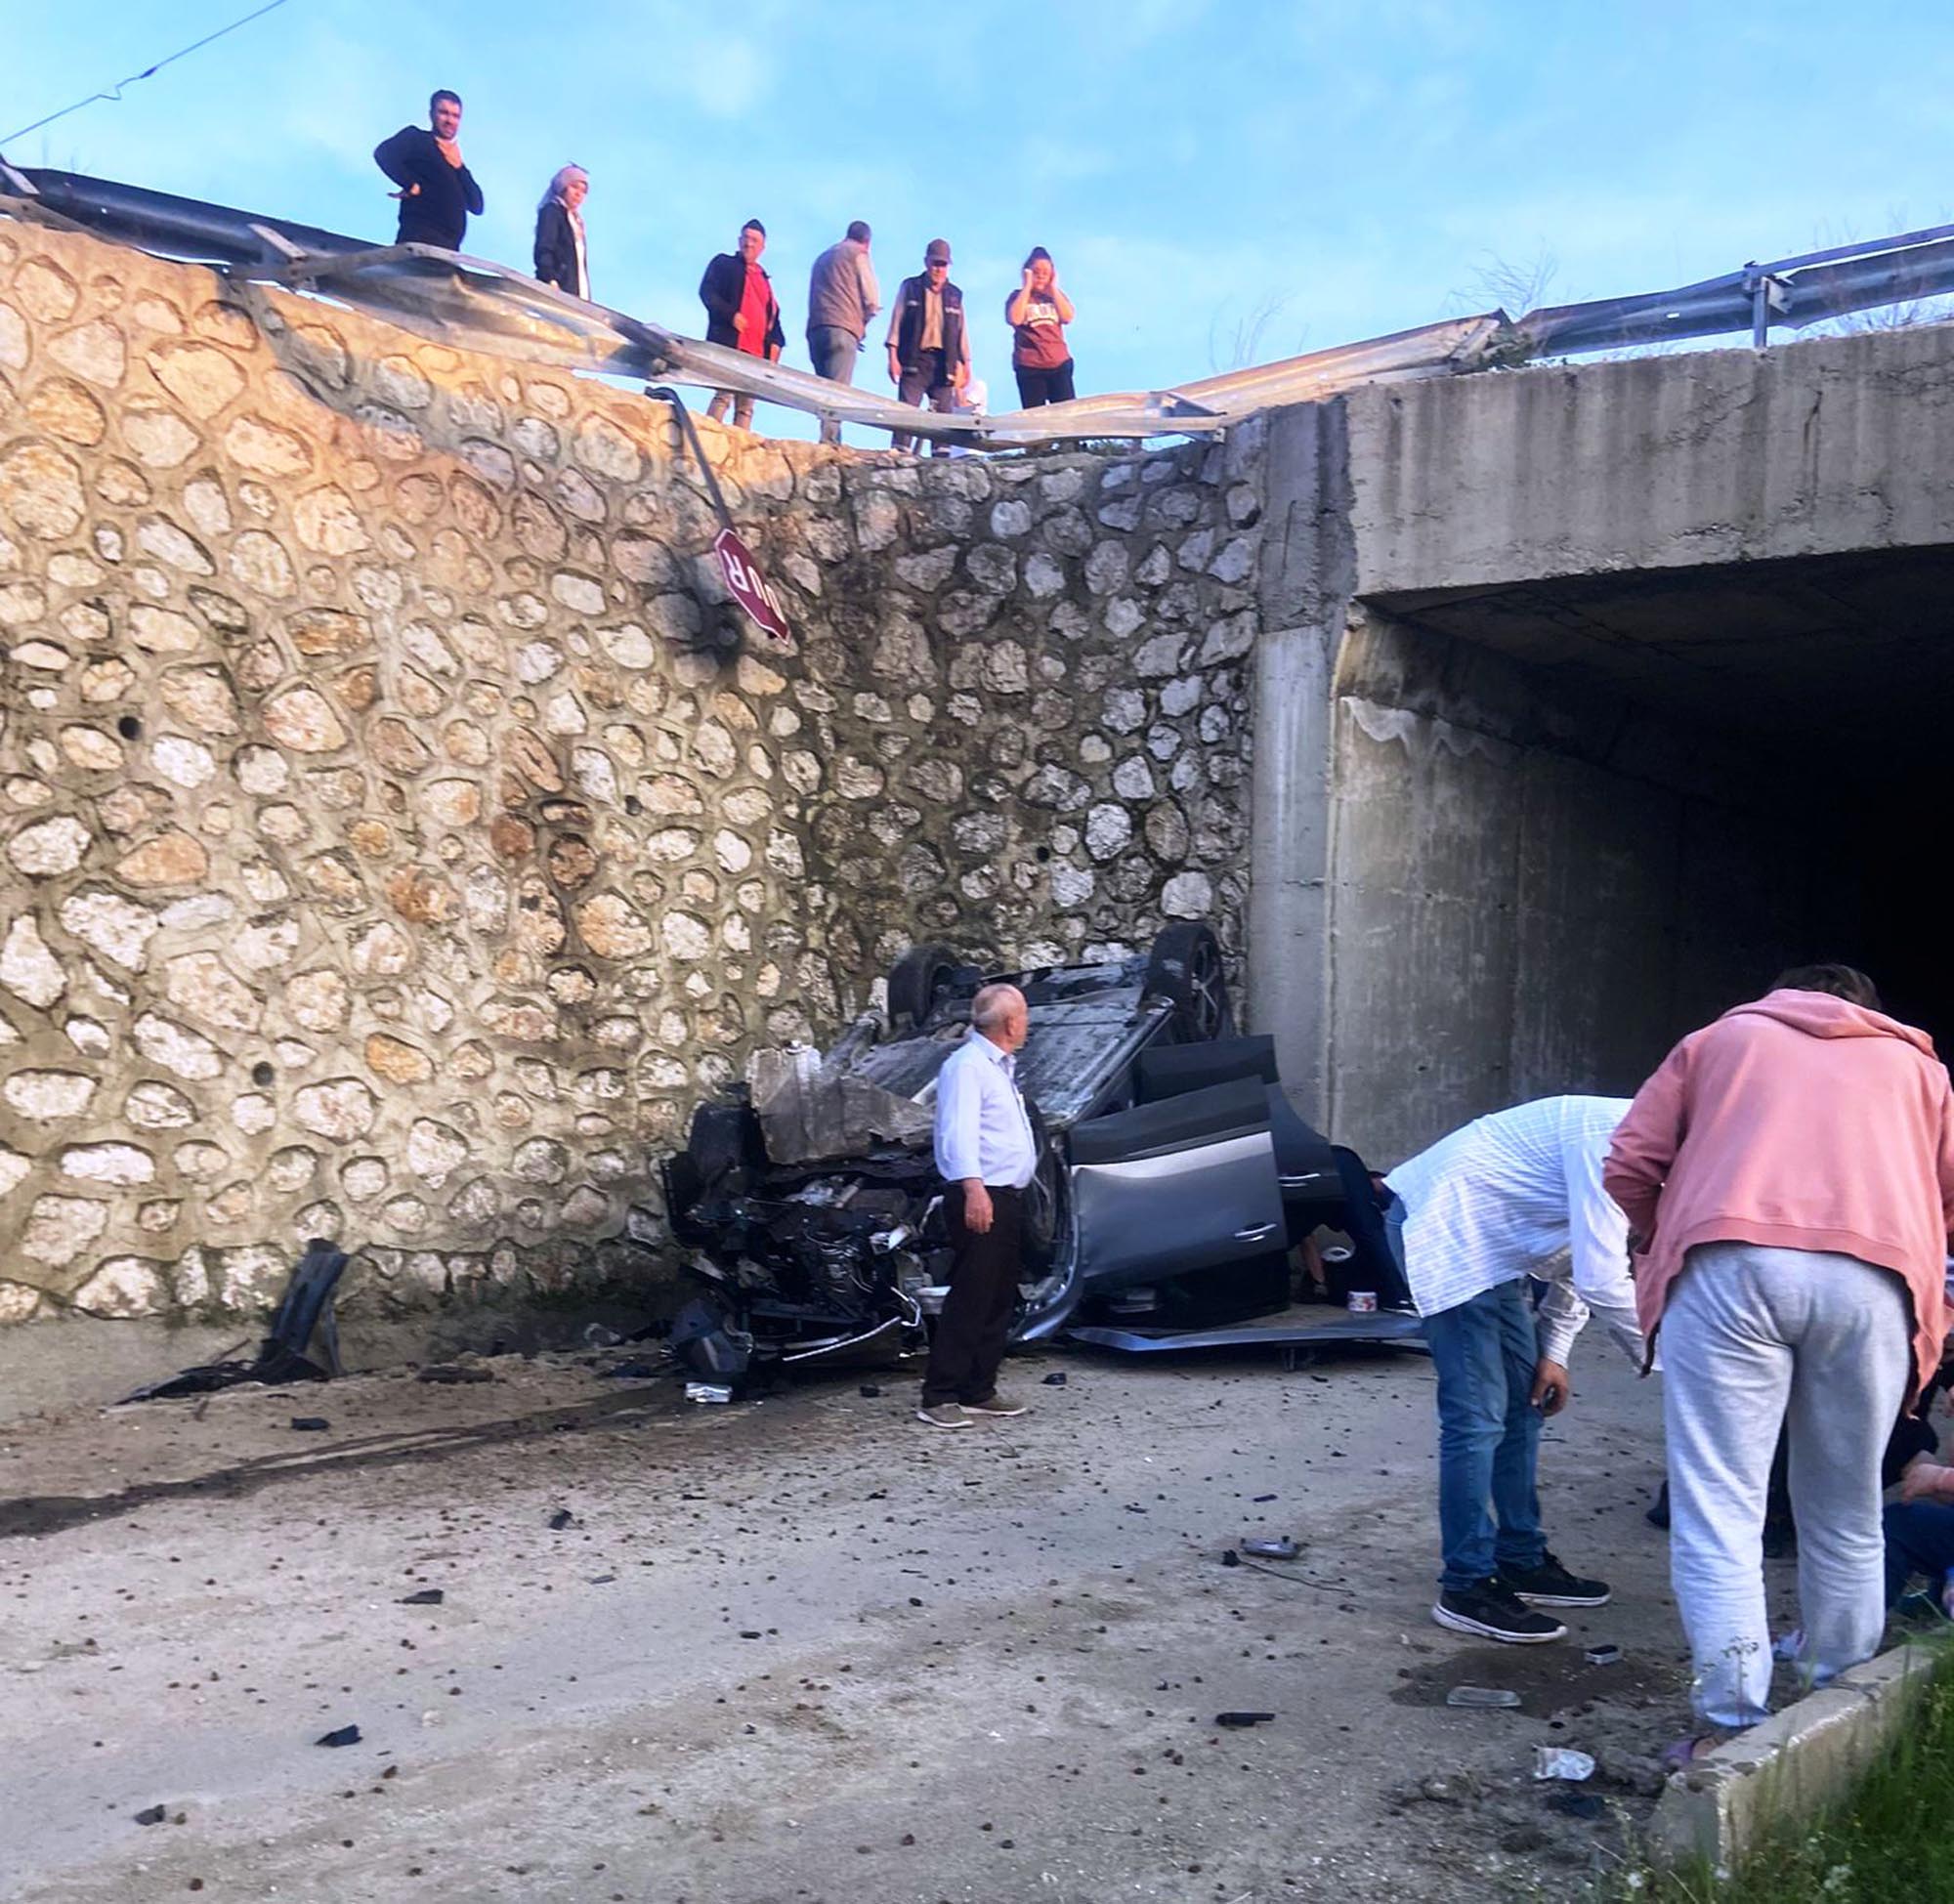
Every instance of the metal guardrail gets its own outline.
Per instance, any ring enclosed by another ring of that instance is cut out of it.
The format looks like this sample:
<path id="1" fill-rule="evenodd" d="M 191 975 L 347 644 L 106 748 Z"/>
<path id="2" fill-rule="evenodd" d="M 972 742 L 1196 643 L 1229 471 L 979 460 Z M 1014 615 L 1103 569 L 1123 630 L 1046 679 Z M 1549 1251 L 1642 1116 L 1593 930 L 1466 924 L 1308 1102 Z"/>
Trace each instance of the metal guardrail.
<path id="1" fill-rule="evenodd" d="M 1954 291 L 1954 226 L 1941 226 L 1856 244 L 1849 244 L 1764 264 L 1752 263 L 1733 273 L 1670 291 L 1537 310 L 1511 323 L 1511 332 L 1534 355 L 1570 355 L 1750 330 L 1755 347 L 1763 348 L 1772 324 L 1800 328 L 1870 309 L 1908 305 Z"/>
<path id="2" fill-rule="evenodd" d="M 1460 374 L 1564 356 L 1749 331 L 1762 348 L 1772 325 L 1800 328 L 1866 309 L 1905 305 L 1954 291 L 1954 225 L 1778 260 L 1666 292 L 1536 310 L 1515 320 L 1498 310 L 1183 383 L 1168 390 L 1099 394 L 1026 412 L 940 415 L 697 339 L 566 294 L 503 265 L 419 244 L 377 245 L 314 227 L 66 172 L 0 164 L 0 216 L 69 226 L 159 256 L 208 265 L 239 283 L 322 293 L 432 340 L 573 371 L 734 391 L 825 418 L 929 440 L 997 448 L 1079 439 L 1211 435 L 1265 408 L 1317 400 L 1371 382 Z"/>

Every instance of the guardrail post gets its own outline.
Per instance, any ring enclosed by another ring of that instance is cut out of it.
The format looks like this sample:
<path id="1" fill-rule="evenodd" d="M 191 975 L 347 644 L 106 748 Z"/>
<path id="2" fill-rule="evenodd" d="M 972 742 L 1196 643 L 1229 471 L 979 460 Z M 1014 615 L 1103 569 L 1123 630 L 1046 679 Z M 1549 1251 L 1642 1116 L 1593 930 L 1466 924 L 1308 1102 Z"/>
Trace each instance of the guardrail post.
<path id="1" fill-rule="evenodd" d="M 716 511 L 725 529 L 734 530 L 735 525 L 713 472 L 701 444 L 689 409 L 673 387 L 647 385 L 645 393 L 649 398 L 667 402 L 675 411 L 680 423 L 682 437 L 697 461 Z"/>
<path id="2" fill-rule="evenodd" d="M 1751 296 L 1753 347 L 1760 350 L 1766 348 L 1768 340 L 1768 326 L 1774 315 L 1781 315 L 1789 309 L 1791 286 L 1789 280 L 1758 267 L 1753 261 L 1745 266 L 1744 288 Z"/>

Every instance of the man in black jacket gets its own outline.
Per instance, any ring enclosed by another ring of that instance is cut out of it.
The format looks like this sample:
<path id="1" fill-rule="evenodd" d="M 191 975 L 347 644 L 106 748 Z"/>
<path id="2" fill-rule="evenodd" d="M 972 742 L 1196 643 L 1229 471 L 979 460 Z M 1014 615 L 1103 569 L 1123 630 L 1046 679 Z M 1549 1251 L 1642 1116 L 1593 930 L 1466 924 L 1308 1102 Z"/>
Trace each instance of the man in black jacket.
<path id="1" fill-rule="evenodd" d="M 766 245 L 765 227 L 755 218 L 742 227 L 737 253 L 714 256 L 701 280 L 700 295 L 708 317 L 706 341 L 773 361 L 779 359 L 785 340 L 779 302 L 772 290 L 769 275 L 757 262 Z M 750 429 L 754 399 L 719 389 L 708 403 L 707 415 L 721 421 L 731 404 L 735 428 Z"/>
<path id="2" fill-rule="evenodd" d="M 404 127 L 374 149 L 374 161 L 402 190 L 397 243 L 421 243 L 460 251 L 469 215 L 484 211 L 483 193 L 463 161 L 457 138 L 463 104 L 455 93 L 444 89 L 433 94 L 429 104 L 430 128 Z"/>
<path id="3" fill-rule="evenodd" d="M 893 304 L 887 341 L 889 374 L 903 403 L 919 408 L 926 397 L 933 410 L 946 413 L 952 409 L 956 393 L 967 383 L 970 370 L 970 350 L 961 290 L 948 279 L 952 252 L 947 241 L 938 237 L 926 247 L 923 274 L 903 280 Z M 899 450 L 910 448 L 913 437 L 892 432 L 892 445 Z"/>

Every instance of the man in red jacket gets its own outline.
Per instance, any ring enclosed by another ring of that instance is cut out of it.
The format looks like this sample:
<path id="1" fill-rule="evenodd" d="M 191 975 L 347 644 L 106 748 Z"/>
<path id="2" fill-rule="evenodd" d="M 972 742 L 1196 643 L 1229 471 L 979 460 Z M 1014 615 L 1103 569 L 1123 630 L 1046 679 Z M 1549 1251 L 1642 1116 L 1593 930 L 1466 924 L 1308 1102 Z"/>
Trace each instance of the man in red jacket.
<path id="1" fill-rule="evenodd" d="M 765 227 L 753 218 L 742 230 L 737 253 L 717 255 L 707 266 L 699 292 L 708 315 L 707 341 L 755 356 L 767 361 L 778 361 L 785 340 L 779 302 L 772 290 L 770 277 L 758 262 L 766 244 Z M 750 429 L 754 401 L 751 396 L 719 389 L 708 402 L 707 414 L 717 421 L 724 418 L 731 404 L 735 428 Z"/>
<path id="2" fill-rule="evenodd" d="M 1762 1534 L 1773 1446 L 1785 1426 L 1798 1544 L 1803 1671 L 1816 1685 L 1873 1655 L 1885 1628 L 1880 1458 L 1901 1408 L 1938 1365 L 1944 1326 L 1943 1263 L 1954 1206 L 1954 1107 L 1947 1075 L 1926 1035 L 1884 1014 L 1872 981 L 1848 967 L 1822 964 L 1786 971 L 1764 998 L 1736 1008 L 1680 1042 L 1637 1095 L 1614 1136 L 1602 1183 L 1627 1214 L 1636 1258 L 1636 1303 L 1646 1340 L 1662 1331 L 1673 1583 L 1694 1660 L 1693 1700 L 1699 1718 L 1720 1729 L 1748 1726 L 1767 1715 L 1772 1658 L 1762 1571 Z"/>

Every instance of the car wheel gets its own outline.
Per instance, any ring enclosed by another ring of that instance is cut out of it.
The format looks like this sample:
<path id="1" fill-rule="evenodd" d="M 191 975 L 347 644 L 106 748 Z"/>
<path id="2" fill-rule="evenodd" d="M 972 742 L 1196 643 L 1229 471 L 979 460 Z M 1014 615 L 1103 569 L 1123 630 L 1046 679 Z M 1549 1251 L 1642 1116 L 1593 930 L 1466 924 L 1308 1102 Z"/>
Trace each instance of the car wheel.
<path id="1" fill-rule="evenodd" d="M 943 986 L 958 970 L 958 961 L 952 948 L 933 943 L 913 947 L 895 963 L 887 977 L 887 1013 L 892 1030 L 899 1034 L 916 1030 L 925 1022 Z"/>
<path id="2" fill-rule="evenodd" d="M 1142 996 L 1167 998 L 1176 1008 L 1176 1036 L 1181 1042 L 1207 1041 L 1226 1035 L 1233 1025 L 1220 949 L 1212 929 L 1203 923 L 1187 922 L 1167 926 L 1156 938 L 1150 953 Z"/>

